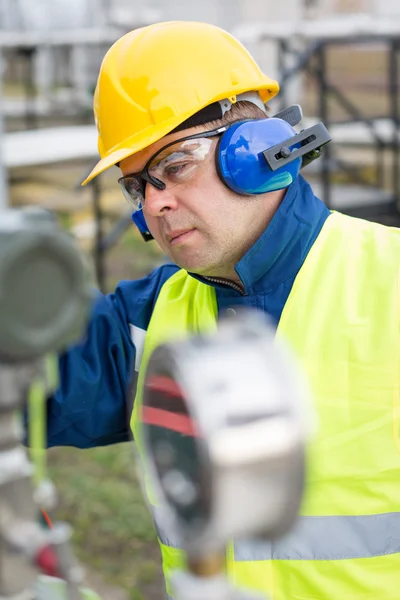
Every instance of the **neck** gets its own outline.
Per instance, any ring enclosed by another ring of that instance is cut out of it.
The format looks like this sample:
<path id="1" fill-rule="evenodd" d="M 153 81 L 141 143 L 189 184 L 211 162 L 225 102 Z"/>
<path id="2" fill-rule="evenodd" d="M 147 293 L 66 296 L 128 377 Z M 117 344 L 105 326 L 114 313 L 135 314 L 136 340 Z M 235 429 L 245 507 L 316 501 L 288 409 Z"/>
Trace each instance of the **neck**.
<path id="1" fill-rule="evenodd" d="M 194 277 L 216 287 L 220 287 L 220 294 L 225 297 L 231 295 L 229 289 L 234 289 L 240 294 L 253 295 L 259 293 L 273 295 L 278 294 L 280 298 L 286 297 L 290 291 L 292 283 L 305 259 L 308 252 L 330 212 L 320 200 L 315 197 L 310 186 L 303 178 L 299 177 L 289 188 L 283 201 L 271 222 L 247 254 L 242 257 L 235 265 L 226 265 L 226 271 L 213 270 L 213 277 L 209 271 L 206 275 L 196 275 L 191 273 Z M 272 313 L 277 315 L 277 322 L 283 304 L 275 298 Z"/>
<path id="2" fill-rule="evenodd" d="M 236 265 L 240 259 L 244 257 L 266 230 L 280 206 L 287 190 L 283 189 L 275 192 L 270 192 L 264 195 L 264 201 L 263 208 L 260 212 L 260 216 L 257 227 L 250 231 L 242 247 L 242 251 L 241 255 L 235 257 L 234 261 L 231 259 L 211 273 L 198 274 L 211 282 L 212 281 L 238 288 L 243 292 L 244 288 L 243 282 L 235 269 Z"/>

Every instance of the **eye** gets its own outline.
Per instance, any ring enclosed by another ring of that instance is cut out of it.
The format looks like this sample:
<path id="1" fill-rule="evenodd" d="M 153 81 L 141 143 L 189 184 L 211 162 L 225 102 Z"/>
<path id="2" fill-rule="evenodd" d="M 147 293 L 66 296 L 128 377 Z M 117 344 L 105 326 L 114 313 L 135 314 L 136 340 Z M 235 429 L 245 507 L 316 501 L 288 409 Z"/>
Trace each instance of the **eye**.
<path id="1" fill-rule="evenodd" d="M 179 173 L 189 164 L 187 163 L 183 163 L 181 164 L 176 164 L 166 167 L 165 172 L 168 175 L 174 175 Z"/>
<path id="2" fill-rule="evenodd" d="M 188 161 L 171 164 L 164 168 L 164 177 L 172 183 L 177 183 L 191 176 L 195 171 L 198 165 L 194 162 L 189 160 Z"/>

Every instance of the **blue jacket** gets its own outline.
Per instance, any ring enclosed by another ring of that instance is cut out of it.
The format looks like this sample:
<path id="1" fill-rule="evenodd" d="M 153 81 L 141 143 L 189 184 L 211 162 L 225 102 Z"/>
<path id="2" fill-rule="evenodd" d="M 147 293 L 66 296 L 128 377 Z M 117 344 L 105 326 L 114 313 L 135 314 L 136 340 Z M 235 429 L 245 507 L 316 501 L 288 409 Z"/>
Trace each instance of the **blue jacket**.
<path id="1" fill-rule="evenodd" d="M 96 294 L 91 318 L 86 336 L 79 344 L 69 349 L 60 359 L 60 387 L 48 403 L 48 446 L 67 445 L 86 448 L 131 440 L 130 419 L 134 394 L 136 349 L 132 339 L 132 331 L 146 331 L 160 290 L 165 281 L 179 269 L 175 264 L 166 264 L 156 269 L 148 276 L 140 280 L 120 282 L 114 293 L 106 296 Z M 313 193 L 308 183 L 300 176 L 289 188 L 275 216 L 261 237 L 238 263 L 236 269 L 244 285 L 243 294 L 230 287 L 215 284 L 219 312 L 238 304 L 262 308 L 277 325 L 296 276 L 330 212 Z"/>

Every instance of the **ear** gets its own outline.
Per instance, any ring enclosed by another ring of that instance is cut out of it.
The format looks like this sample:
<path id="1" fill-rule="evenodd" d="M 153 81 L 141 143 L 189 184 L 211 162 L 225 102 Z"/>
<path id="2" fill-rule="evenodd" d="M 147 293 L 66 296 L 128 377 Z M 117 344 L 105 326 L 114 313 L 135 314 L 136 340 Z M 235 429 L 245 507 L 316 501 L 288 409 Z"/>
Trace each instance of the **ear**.
<path id="1" fill-rule="evenodd" d="M 241 195 L 256 195 L 286 188 L 295 180 L 301 170 L 302 158 L 298 156 L 291 161 L 286 162 L 283 166 L 273 171 L 270 167 L 263 153 L 273 147 L 280 144 L 285 148 L 285 143 L 290 141 L 290 147 L 286 148 L 287 152 L 302 145 L 293 142 L 293 137 L 298 134 L 291 125 L 281 118 L 266 118 L 268 119 L 249 120 L 236 123 L 229 127 L 219 140 L 216 155 L 216 164 L 219 177 L 228 188 Z"/>

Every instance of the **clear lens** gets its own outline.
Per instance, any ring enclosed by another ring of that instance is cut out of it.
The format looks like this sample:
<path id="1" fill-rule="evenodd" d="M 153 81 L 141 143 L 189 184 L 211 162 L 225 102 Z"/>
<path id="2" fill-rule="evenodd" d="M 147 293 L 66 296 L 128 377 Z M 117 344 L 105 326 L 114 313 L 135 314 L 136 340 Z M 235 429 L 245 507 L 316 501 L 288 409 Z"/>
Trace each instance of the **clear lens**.
<path id="1" fill-rule="evenodd" d="M 196 174 L 199 169 L 206 161 L 212 153 L 213 141 L 214 138 L 197 138 L 193 139 L 182 140 L 165 148 L 160 150 L 151 160 L 148 164 L 142 176 L 135 175 L 122 177 L 119 182 L 125 197 L 129 203 L 136 211 L 141 209 L 145 203 L 144 190 L 144 180 L 149 181 L 150 186 L 153 178 L 164 184 L 166 188 L 171 188 L 185 181 L 191 180 Z"/>
<path id="2" fill-rule="evenodd" d="M 134 210 L 137 211 L 142 208 L 144 186 L 138 176 L 133 175 L 131 176 L 126 176 L 119 179 L 118 182 L 119 183 L 125 198 Z"/>
<path id="3" fill-rule="evenodd" d="M 207 138 L 200 138 L 196 139 L 191 139 L 179 142 L 159 152 L 152 160 L 148 166 L 148 172 L 151 177 L 154 177 L 165 183 L 166 187 L 170 187 L 176 185 L 192 176 L 197 169 L 203 164 L 208 157 L 213 143 L 211 139 Z"/>

